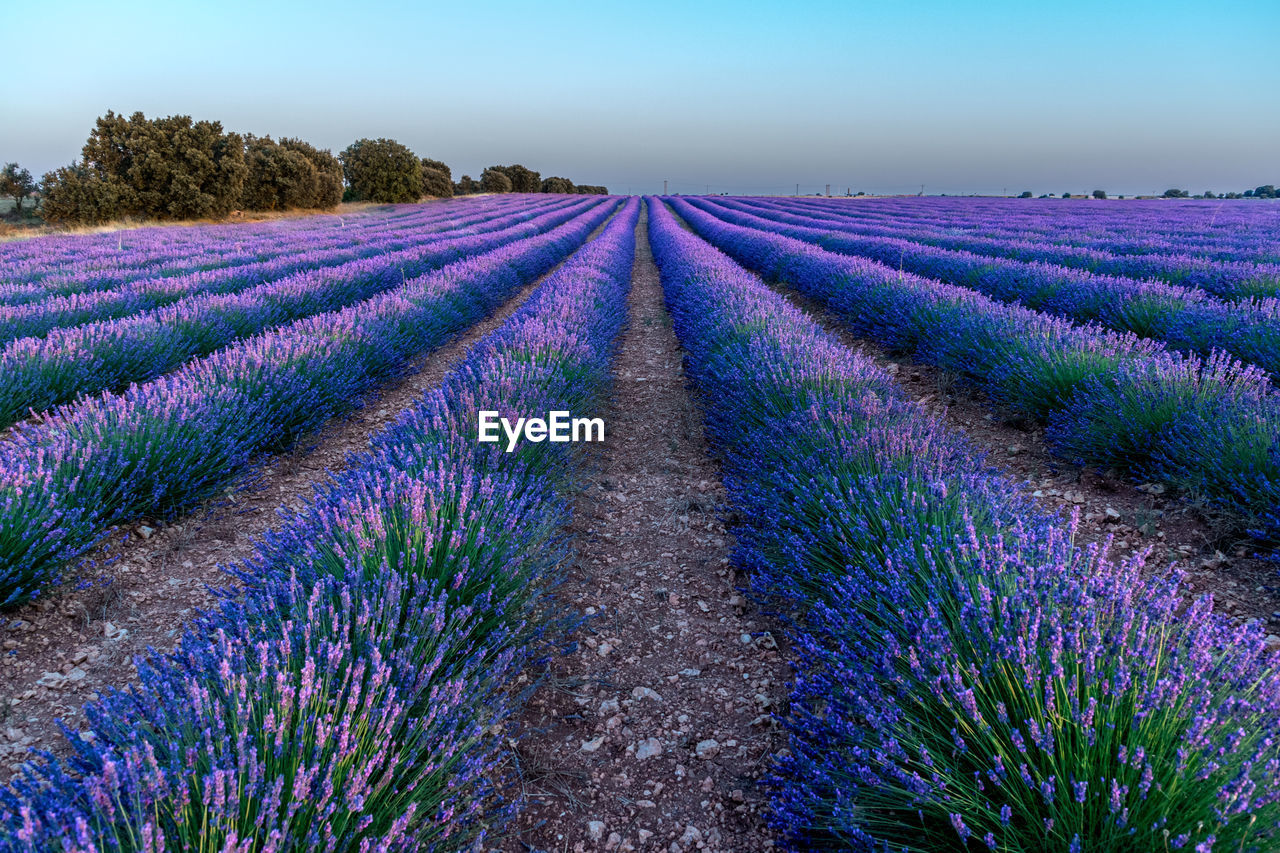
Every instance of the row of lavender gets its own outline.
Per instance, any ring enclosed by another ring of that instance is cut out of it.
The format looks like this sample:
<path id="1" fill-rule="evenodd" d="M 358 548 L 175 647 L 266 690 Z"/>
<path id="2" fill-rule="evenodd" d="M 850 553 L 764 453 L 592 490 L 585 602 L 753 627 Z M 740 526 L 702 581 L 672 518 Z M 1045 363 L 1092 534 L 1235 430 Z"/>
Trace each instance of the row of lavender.
<path id="1" fill-rule="evenodd" d="M 680 226 L 660 203 L 653 203 L 649 232 L 677 333 L 689 354 L 691 376 L 707 400 L 708 435 L 722 456 L 732 508 L 739 514 L 737 561 L 751 573 L 757 593 L 789 626 L 798 671 L 787 722 L 792 742 L 771 780 L 774 822 L 790 849 L 1069 851 L 1096 850 L 1273 850 L 1280 839 L 1280 675 L 1264 665 L 1264 643 L 1257 628 L 1234 628 L 1211 613 L 1209 601 L 1183 601 L 1173 576 L 1143 581 L 1141 560 L 1117 564 L 1097 550 L 1072 547 L 1073 529 L 1046 515 L 997 474 L 939 420 L 907 399 L 886 373 L 842 345 L 752 275 Z"/>
<path id="2" fill-rule="evenodd" d="M 632 200 L 597 238 L 546 280 L 523 306 L 420 403 L 374 440 L 374 448 L 260 547 L 256 558 L 238 571 L 247 588 L 193 626 L 172 656 L 154 657 L 141 668 L 141 686 L 89 706 L 92 740 L 71 736 L 76 757 L 66 767 L 50 759 L 31 766 L 24 780 L 0 795 L 0 851 L 223 850 L 475 850 L 511 809 L 497 797 L 516 676 L 555 635 L 555 615 L 542 600 L 566 551 L 561 537 L 573 488 L 571 445 L 525 444 L 514 454 L 476 440 L 475 412 L 481 407 L 506 413 L 563 410 L 590 414 L 603 395 L 615 341 L 624 321 L 639 202 Z"/>
<path id="3" fill-rule="evenodd" d="M 56 409 L 37 422 L 19 424 L 0 448 L 0 608 L 30 600 L 58 578 L 59 571 L 99 541 L 111 525 L 139 517 L 167 517 L 211 495 L 245 467 L 254 454 L 280 446 L 358 403 L 360 395 L 405 365 L 415 355 L 433 349 L 491 312 L 519 289 L 558 264 L 616 209 L 616 202 L 603 202 L 548 232 L 504 244 L 483 255 L 457 261 L 437 271 L 406 281 L 391 291 L 338 311 L 314 316 L 243 341 L 119 395 L 104 394 Z"/>
<path id="4" fill-rule="evenodd" d="M 255 247 L 242 255 L 215 263 L 165 271 L 159 262 L 139 269 L 122 282 L 98 278 L 72 290 L 46 290 L 42 284 L 22 284 L 11 289 L 8 304 L 0 305 L 0 333 L 4 338 L 43 334 L 50 329 L 119 316 L 166 305 L 186 297 L 203 293 L 229 293 L 288 275 L 407 248 L 435 234 L 457 230 L 521 212 L 532 212 L 544 206 L 528 204 L 453 206 L 449 212 L 423 213 L 417 216 L 384 221 L 376 227 L 347 231 L 318 229 L 296 234 L 293 241 L 274 252 Z"/>
<path id="5" fill-rule="evenodd" d="M 1114 254 L 1152 254 L 1187 252 L 1217 259 L 1280 263 L 1280 247 L 1276 243 L 1276 232 L 1280 225 L 1280 206 L 1249 202 L 1181 202 L 1147 201 L 1102 205 L 1052 201 L 1032 204 L 991 198 L 910 198 L 898 197 L 855 208 L 843 203 L 818 200 L 814 207 L 876 221 L 913 223 L 958 231 L 971 228 L 976 220 L 984 222 L 984 234 L 1009 237 L 1032 236 L 1048 243 L 1099 249 Z"/>
<path id="6" fill-rule="evenodd" d="M 313 239 L 359 239 L 361 234 L 416 220 L 488 206 L 494 200 L 478 204 L 468 201 L 424 208 L 419 205 L 384 208 L 352 215 L 314 216 L 251 224 L 137 228 L 92 235 L 79 234 L 43 237 L 0 245 L 0 290 L 6 292 L 11 284 L 31 284 L 33 294 L 57 290 L 99 277 L 107 287 L 143 276 L 155 276 L 260 259 L 263 255 L 287 252 L 291 243 Z"/>
<path id="7" fill-rule="evenodd" d="M 859 233 L 871 236 L 904 237 L 933 246 L 1028 261 L 1042 261 L 1108 275 L 1139 279 L 1156 278 L 1174 284 L 1202 289 L 1221 298 L 1233 300 L 1280 295 L 1280 262 L 1255 262 L 1231 259 L 1210 259 L 1173 241 L 1161 251 L 1144 254 L 1116 254 L 1090 247 L 1053 245 L 1045 241 L 1017 236 L 1001 238 L 984 236 L 984 231 L 1000 221 L 997 213 L 992 220 L 977 218 L 960 226 L 946 227 L 923 226 L 913 222 L 881 224 L 858 215 L 859 207 L 849 206 L 846 211 L 818 204 L 824 215 L 855 224 Z M 791 212 L 814 211 L 815 207 L 798 203 L 768 200 L 752 202 L 762 207 L 780 208 Z"/>
<path id="8" fill-rule="evenodd" d="M 910 223 L 958 233 L 972 229 L 981 221 L 984 235 L 1014 238 L 1025 235 L 1049 244 L 1094 249 L 1110 254 L 1190 254 L 1218 260 L 1280 263 L 1280 247 L 1275 238 L 1280 225 L 1280 206 L 1261 202 L 1184 202 L 1142 201 L 1104 205 L 1063 202 L 1032 203 L 986 198 L 945 199 L 897 198 L 854 206 L 838 201 L 817 200 L 809 207 L 887 224 Z"/>
<path id="9" fill-rule="evenodd" d="M 864 257 L 901 270 L 975 290 L 999 300 L 1084 322 L 1097 322 L 1109 328 L 1159 340 L 1176 349 L 1208 357 L 1219 349 L 1267 371 L 1273 377 L 1280 376 L 1280 299 L 1237 302 L 1220 301 L 1198 290 L 1155 281 L 1105 276 L 1043 262 L 1028 262 L 933 247 L 910 238 L 864 236 L 856 232 L 857 225 L 781 211 L 770 211 L 731 201 L 690 199 L 690 203 L 715 216 L 738 225 L 770 231 L 812 243 L 830 251 Z"/>
<path id="10" fill-rule="evenodd" d="M 959 375 L 1026 417 L 1047 423 L 1046 439 L 1061 455 L 1082 464 L 1119 468 L 1139 480 L 1161 480 L 1239 515 L 1245 527 L 1266 544 L 1280 543 L 1280 398 L 1263 370 L 1218 356 L 1206 360 L 1165 351 L 1153 341 L 1087 327 L 1018 306 L 1002 304 L 973 291 L 900 272 L 873 261 L 830 253 L 804 241 L 727 223 L 678 199 L 671 203 L 696 232 L 746 266 L 771 279 L 784 282 L 828 307 L 857 334 Z"/>
<path id="11" fill-rule="evenodd" d="M 439 216 L 445 209 L 417 210 L 406 216 L 367 216 L 347 227 L 340 220 L 317 216 L 295 220 L 286 227 L 272 227 L 262 224 L 244 225 L 235 237 L 225 234 L 225 227 L 199 226 L 188 229 L 184 240 L 146 240 L 149 229 L 114 232 L 108 245 L 82 234 L 71 238 L 36 238 L 30 242 L 27 258 L 6 263 L 0 282 L 0 304 L 20 304 L 36 302 L 52 297 L 111 289 L 144 279 L 159 281 L 177 275 L 246 264 L 288 255 L 291 243 L 314 241 L 336 244 L 353 244 L 383 229 Z"/>
<path id="12" fill-rule="evenodd" d="M 577 216 L 598 202 L 580 202 L 546 208 L 524 210 L 468 227 L 412 238 L 402 250 L 385 244 L 365 258 L 325 266 L 229 294 L 194 294 L 168 306 L 119 319 L 56 330 L 44 337 L 17 339 L 0 348 L 0 427 L 8 426 L 34 409 L 37 413 L 85 394 L 117 389 L 131 382 L 144 381 L 256 333 L 372 297 L 457 260 L 500 247 L 505 243 L 543 232 Z"/>

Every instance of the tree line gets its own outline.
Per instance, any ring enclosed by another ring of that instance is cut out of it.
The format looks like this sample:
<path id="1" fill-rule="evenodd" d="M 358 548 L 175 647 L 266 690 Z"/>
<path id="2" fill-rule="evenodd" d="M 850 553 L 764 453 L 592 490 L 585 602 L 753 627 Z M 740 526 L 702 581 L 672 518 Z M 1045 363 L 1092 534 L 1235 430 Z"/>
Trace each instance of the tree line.
<path id="1" fill-rule="evenodd" d="M 1275 185 L 1263 185 L 1253 189 L 1241 192 L 1215 193 L 1207 190 L 1199 195 L 1194 195 L 1184 189 L 1172 188 L 1166 190 L 1158 197 L 1169 199 L 1189 198 L 1204 199 L 1232 199 L 1253 198 L 1270 199 L 1279 197 Z M 1101 189 L 1096 189 L 1090 194 L 1092 198 L 1104 200 L 1108 198 L 1107 192 Z M 1028 199 L 1033 197 L 1032 191 L 1023 191 L 1017 198 Z M 1064 192 L 1061 198 L 1086 197 L 1068 192 Z M 1041 194 L 1040 199 L 1053 198 L 1053 194 Z M 1120 195 L 1116 197 L 1123 200 L 1125 195 Z"/>
<path id="2" fill-rule="evenodd" d="M 449 166 L 437 160 L 424 159 L 419 162 L 411 150 L 396 141 L 387 139 L 361 139 L 340 154 L 348 186 L 346 200 L 365 200 L 381 202 L 413 202 L 423 195 L 446 197 L 484 193 L 540 193 L 607 194 L 607 187 L 595 185 L 576 185 L 565 177 L 542 178 L 540 173 L 519 164 L 506 166 L 496 165 L 484 169 L 478 182 L 467 174 L 454 183 Z"/>
<path id="3" fill-rule="evenodd" d="M 529 192 L 560 193 L 608 193 L 604 186 L 578 185 L 563 177 L 541 178 L 540 174 L 520 165 L 487 167 L 478 182 L 465 175 L 455 184 L 449 167 L 439 160 L 419 157 L 407 147 L 391 139 L 359 139 L 337 155 L 299 139 L 262 137 L 226 131 L 219 121 L 194 121 L 189 115 L 148 119 L 140 111 L 126 118 L 111 111 L 97 120 L 77 162 L 45 174 L 39 183 L 15 162 L 0 170 L 0 196 L 12 197 L 19 216 L 26 200 L 38 194 L 39 214 L 45 221 L 67 225 L 92 225 L 123 218 L 159 220 L 223 219 L 234 211 L 271 211 L 332 208 L 343 200 L 385 203 L 414 202 L 425 196 L 447 197 L 477 193 Z"/>

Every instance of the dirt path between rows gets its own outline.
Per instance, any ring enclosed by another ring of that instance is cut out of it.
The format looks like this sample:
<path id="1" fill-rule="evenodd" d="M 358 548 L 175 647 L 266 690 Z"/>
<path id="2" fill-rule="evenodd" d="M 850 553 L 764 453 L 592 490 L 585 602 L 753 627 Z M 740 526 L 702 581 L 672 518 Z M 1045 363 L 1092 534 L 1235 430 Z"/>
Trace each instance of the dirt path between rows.
<path id="1" fill-rule="evenodd" d="M 783 696 L 788 672 L 769 626 L 737 591 L 742 584 L 729 565 L 730 541 L 722 521 L 725 497 L 716 463 L 709 457 L 699 406 L 691 395 L 647 239 L 647 218 L 641 217 L 627 326 L 615 364 L 613 398 L 605 413 L 606 441 L 587 450 L 586 489 L 577 501 L 572 528 L 579 559 L 557 594 L 563 603 L 587 615 L 573 654 L 551 661 L 549 674 L 519 720 L 525 733 L 518 755 L 524 809 L 503 849 L 512 853 L 601 850 L 760 851 L 773 846 L 760 814 L 765 800 L 756 783 L 782 740 L 770 715 Z"/>
<path id="2" fill-rule="evenodd" d="M 208 587 L 228 585 L 232 580 L 219 568 L 249 557 L 257 540 L 277 523 L 279 507 L 300 508 L 330 473 L 343 470 L 350 455 L 368 448 L 369 439 L 438 384 L 478 340 L 501 325 L 535 290 L 537 282 L 524 287 L 493 314 L 440 348 L 417 359 L 405 372 L 366 398 L 362 407 L 301 440 L 292 451 L 267 457 L 252 473 L 226 490 L 226 499 L 209 502 L 170 526 L 144 522 L 94 554 L 110 582 L 82 590 L 69 588 L 0 617 L 0 782 L 17 773 L 31 746 L 63 754 L 70 751 L 55 722 L 58 718 L 75 730 L 84 724 L 82 706 L 104 688 L 136 682 L 135 657 L 150 649 L 169 650 L 195 612 L 214 603 Z"/>
<path id="3" fill-rule="evenodd" d="M 1015 481 L 1026 481 L 1028 490 L 1042 503 L 1067 517 L 1078 508 L 1081 519 L 1078 542 L 1102 542 L 1111 536 L 1114 555 L 1126 556 L 1150 548 L 1149 568 L 1162 571 L 1174 563 L 1187 574 L 1188 585 L 1196 593 L 1213 592 L 1216 609 L 1241 620 L 1260 619 L 1267 627 L 1271 647 L 1280 649 L 1280 582 L 1273 565 L 1255 557 L 1251 541 L 1226 533 L 1227 528 L 1181 498 L 1167 494 L 1160 484 L 1140 484 L 1116 475 L 1081 468 L 1052 455 L 1041 427 L 1003 420 L 998 407 L 979 390 L 966 385 L 944 370 L 892 355 L 876 343 L 854 336 L 839 318 L 818 303 L 786 287 L 773 288 L 852 349 L 857 350 L 894 375 L 904 391 L 933 411 L 987 455 L 987 462 Z"/>

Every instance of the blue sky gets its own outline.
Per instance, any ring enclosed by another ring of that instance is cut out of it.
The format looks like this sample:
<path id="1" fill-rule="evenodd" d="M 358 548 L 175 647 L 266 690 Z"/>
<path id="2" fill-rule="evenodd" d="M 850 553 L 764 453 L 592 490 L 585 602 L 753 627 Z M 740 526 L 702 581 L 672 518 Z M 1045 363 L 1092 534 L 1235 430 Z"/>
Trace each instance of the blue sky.
<path id="1" fill-rule="evenodd" d="M 76 158 L 94 119 L 108 109 L 213 118 L 238 131 L 301 137 L 336 151 L 360 136 L 389 136 L 475 177 L 486 164 L 511 162 L 622 192 L 679 191 L 778 192 L 832 190 L 959 192 L 1151 192 L 1171 187 L 1223 191 L 1280 182 L 1280 67 L 1280 3 L 752 2 L 360 2 L 46 2 L 5 8 L 9 68 L 0 79 L 0 158 L 42 172 Z"/>

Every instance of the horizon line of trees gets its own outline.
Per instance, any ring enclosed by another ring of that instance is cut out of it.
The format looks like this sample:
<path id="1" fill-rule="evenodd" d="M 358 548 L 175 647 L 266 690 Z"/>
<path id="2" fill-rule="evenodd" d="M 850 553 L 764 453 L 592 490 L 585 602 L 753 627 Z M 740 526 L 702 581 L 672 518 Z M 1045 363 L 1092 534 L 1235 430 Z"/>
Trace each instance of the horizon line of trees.
<path id="1" fill-rule="evenodd" d="M 1133 196 L 1137 199 L 1141 197 L 1213 199 L 1231 199 L 1254 198 L 1271 199 L 1280 197 L 1275 185 L 1263 185 L 1253 189 L 1241 192 L 1215 193 L 1207 190 L 1198 195 L 1194 195 L 1183 189 L 1171 188 L 1166 190 L 1158 196 Z M 1076 197 L 1091 197 L 1095 199 L 1107 199 L 1108 195 L 1105 190 L 1097 189 L 1088 194 L 1075 194 L 1068 192 L 1062 193 L 1061 197 L 1065 199 Z M 1029 199 L 1035 197 L 1028 189 L 1017 196 L 1021 199 Z M 1046 193 L 1037 197 L 1042 199 L 1054 198 L 1053 194 Z M 1125 195 L 1117 195 L 1117 199 L 1124 199 Z"/>
<path id="2" fill-rule="evenodd" d="M 364 200 L 380 202 L 414 202 L 423 195 L 446 197 L 486 193 L 540 193 L 607 194 L 607 187 L 595 185 L 576 185 L 569 179 L 557 176 L 543 179 L 539 173 L 520 164 L 491 166 L 484 169 L 478 182 L 467 174 L 454 183 L 450 168 L 441 161 L 425 158 L 419 161 L 412 151 L 394 139 L 359 139 L 340 154 L 348 188 L 343 200 Z"/>
<path id="3" fill-rule="evenodd" d="M 421 158 L 396 140 L 360 138 L 337 155 L 301 140 L 228 132 L 219 121 L 197 121 L 182 115 L 148 119 L 139 111 L 128 117 L 111 111 L 97 119 L 78 161 L 45 174 L 39 183 L 15 162 L 0 169 L 0 196 L 13 197 L 19 218 L 27 199 L 36 198 L 33 208 L 47 222 L 66 225 L 95 225 L 122 218 L 169 220 L 224 218 L 236 211 L 272 211 L 333 208 L 343 200 L 383 203 L 416 202 L 425 196 L 444 197 L 485 192 L 608 193 L 604 186 L 578 185 L 563 177 L 542 178 L 522 165 L 488 167 L 477 182 L 466 176 L 454 184 L 450 168 L 440 160 Z"/>
<path id="4" fill-rule="evenodd" d="M 596 185 L 576 185 L 568 178 L 553 176 L 543 179 L 539 172 L 530 170 L 519 164 L 507 166 L 495 165 L 484 169 L 478 182 L 464 174 L 455 186 L 455 194 L 524 192 L 529 193 L 599 194 L 608 194 L 607 187 Z"/>

